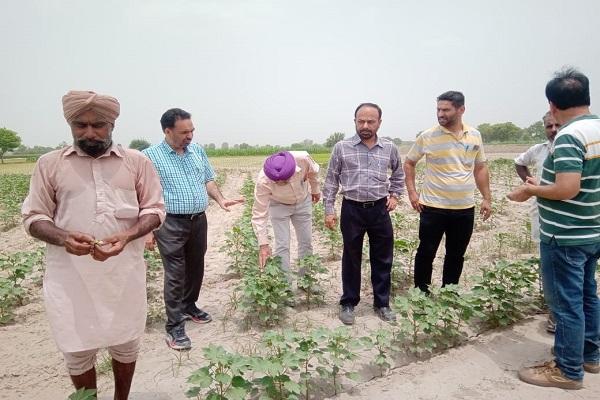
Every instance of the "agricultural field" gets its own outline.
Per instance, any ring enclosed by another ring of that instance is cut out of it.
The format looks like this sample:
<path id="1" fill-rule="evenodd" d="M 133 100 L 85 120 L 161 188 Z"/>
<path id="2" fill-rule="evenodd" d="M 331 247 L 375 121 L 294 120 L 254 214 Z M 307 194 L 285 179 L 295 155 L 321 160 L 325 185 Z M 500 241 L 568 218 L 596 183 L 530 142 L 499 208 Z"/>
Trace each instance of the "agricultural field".
<path id="1" fill-rule="evenodd" d="M 529 236 L 528 204 L 509 203 L 504 196 L 518 182 L 512 160 L 519 148 L 485 147 L 490 157 L 494 215 L 484 223 L 478 217 L 459 287 L 435 290 L 430 298 L 410 289 L 412 277 L 411 267 L 417 243 L 418 215 L 404 201 L 392 215 L 396 237 L 393 273 L 393 304 L 400 322 L 394 326 L 381 322 L 373 313 L 368 261 L 364 265 L 362 292 L 355 326 L 343 328 L 337 317 L 341 283 L 341 234 L 323 229 L 323 206 L 314 207 L 315 256 L 297 262 L 309 272 L 301 279 L 294 277 L 291 288 L 279 271 L 276 260 L 258 274 L 256 242 L 249 222 L 253 179 L 265 158 L 261 156 L 211 158 L 225 197 L 246 196 L 247 202 L 227 213 L 212 203 L 207 212 L 209 227 L 205 278 L 198 305 L 213 315 L 213 322 L 206 325 L 186 325 L 194 349 L 180 353 L 168 349 L 163 340 L 162 265 L 157 252 L 147 252 L 148 306 L 147 330 L 133 383 L 132 399 L 176 400 L 189 398 L 240 399 L 246 398 L 283 399 L 400 399 L 501 398 L 554 400 L 575 398 L 561 390 L 532 388 L 517 381 L 516 368 L 546 357 L 551 339 L 545 332 L 537 275 L 537 251 Z M 18 224 L 18 206 L 26 193 L 32 164 L 0 165 L 0 223 L 0 398 L 64 399 L 73 391 L 45 319 L 42 297 L 43 250 L 41 244 L 29 238 Z M 97 364 L 100 399 L 112 398 L 111 364 L 106 352 L 100 352 Z M 600 398 L 600 377 L 587 377 L 581 398 Z M 439 285 L 444 251 L 442 243 L 435 261 L 433 282 Z M 329 155 L 314 155 L 324 176 Z M 369 254 L 367 240 L 363 254 Z"/>

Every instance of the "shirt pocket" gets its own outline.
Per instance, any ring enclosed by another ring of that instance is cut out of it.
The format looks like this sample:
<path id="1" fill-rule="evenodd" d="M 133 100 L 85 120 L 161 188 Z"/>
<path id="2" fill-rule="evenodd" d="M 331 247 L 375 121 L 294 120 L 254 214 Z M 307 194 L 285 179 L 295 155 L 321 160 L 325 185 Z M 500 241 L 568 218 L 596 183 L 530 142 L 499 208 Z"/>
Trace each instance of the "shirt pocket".
<path id="1" fill-rule="evenodd" d="M 137 192 L 134 190 L 124 189 L 114 188 L 115 200 L 115 207 L 114 214 L 116 218 L 121 219 L 128 219 L 137 218 L 139 214 L 139 203 L 137 197 Z"/>

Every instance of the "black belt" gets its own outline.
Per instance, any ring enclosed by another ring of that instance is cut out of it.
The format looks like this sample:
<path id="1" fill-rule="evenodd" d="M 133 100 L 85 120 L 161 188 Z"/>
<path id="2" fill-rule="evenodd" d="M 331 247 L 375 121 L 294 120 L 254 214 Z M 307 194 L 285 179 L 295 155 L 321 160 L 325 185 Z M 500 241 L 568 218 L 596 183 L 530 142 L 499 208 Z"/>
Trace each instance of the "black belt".
<path id="1" fill-rule="evenodd" d="M 382 199 L 372 201 L 362 202 L 352 200 L 345 198 L 344 197 L 344 201 L 361 208 L 371 208 L 376 206 L 383 202 L 387 201 L 387 197 L 380 198 Z"/>
<path id="2" fill-rule="evenodd" d="M 167 217 L 175 218 L 180 219 L 184 219 L 193 220 L 205 214 L 205 212 L 199 212 L 201 213 L 191 214 L 176 214 L 166 213 Z"/>

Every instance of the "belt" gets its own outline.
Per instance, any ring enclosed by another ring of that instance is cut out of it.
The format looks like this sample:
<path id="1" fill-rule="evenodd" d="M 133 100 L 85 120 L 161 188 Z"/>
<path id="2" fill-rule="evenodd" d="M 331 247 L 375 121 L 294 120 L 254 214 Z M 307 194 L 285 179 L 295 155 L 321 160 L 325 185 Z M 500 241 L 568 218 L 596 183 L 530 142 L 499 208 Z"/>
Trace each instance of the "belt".
<path id="1" fill-rule="evenodd" d="M 168 213 L 166 214 L 168 218 L 169 217 L 179 219 L 184 219 L 193 220 L 205 214 L 205 212 L 199 212 L 201 213 L 189 214 L 174 214 Z"/>
<path id="2" fill-rule="evenodd" d="M 361 202 L 352 200 L 345 198 L 344 197 L 344 201 L 355 206 L 362 208 L 371 208 L 384 202 L 387 200 L 387 196 L 377 200 L 371 201 Z"/>

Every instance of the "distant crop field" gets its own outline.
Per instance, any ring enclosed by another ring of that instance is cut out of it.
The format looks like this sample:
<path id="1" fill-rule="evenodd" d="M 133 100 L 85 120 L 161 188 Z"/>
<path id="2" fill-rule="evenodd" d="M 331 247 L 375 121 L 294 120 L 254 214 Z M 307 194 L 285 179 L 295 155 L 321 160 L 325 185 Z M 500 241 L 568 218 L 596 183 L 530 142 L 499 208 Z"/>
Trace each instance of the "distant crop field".
<path id="1" fill-rule="evenodd" d="M 7 163 L 3 164 L 0 164 L 0 175 L 11 174 L 25 174 L 30 175 L 33 171 L 35 163 Z"/>

